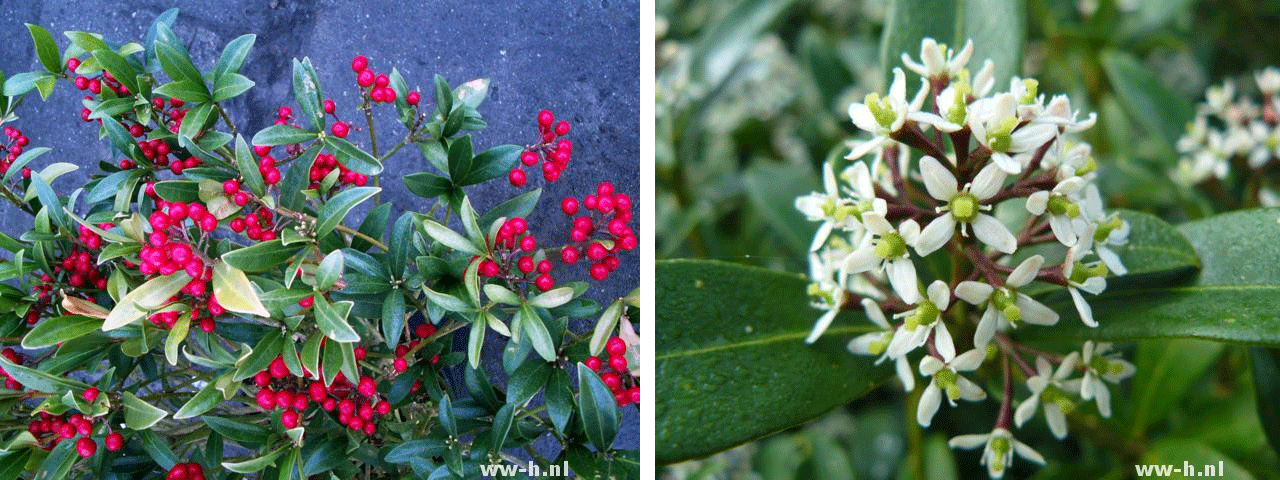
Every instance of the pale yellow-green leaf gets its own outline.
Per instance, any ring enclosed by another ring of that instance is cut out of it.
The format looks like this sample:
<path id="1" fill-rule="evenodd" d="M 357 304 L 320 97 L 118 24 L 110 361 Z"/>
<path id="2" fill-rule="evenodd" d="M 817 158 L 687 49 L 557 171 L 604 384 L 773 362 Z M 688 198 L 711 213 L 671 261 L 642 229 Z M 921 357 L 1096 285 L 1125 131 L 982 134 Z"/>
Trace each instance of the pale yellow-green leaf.
<path id="1" fill-rule="evenodd" d="M 262 304 L 252 284 L 243 272 L 221 261 L 217 261 L 214 266 L 213 277 L 213 293 L 219 304 L 226 309 L 234 312 L 265 317 L 270 315 L 266 308 Z"/>
<path id="2" fill-rule="evenodd" d="M 108 331 L 130 324 L 142 318 L 148 310 L 156 309 L 166 302 L 189 282 L 191 278 L 184 272 L 180 271 L 170 275 L 156 277 L 139 286 L 128 293 L 110 312 L 105 319 L 102 329 Z"/>

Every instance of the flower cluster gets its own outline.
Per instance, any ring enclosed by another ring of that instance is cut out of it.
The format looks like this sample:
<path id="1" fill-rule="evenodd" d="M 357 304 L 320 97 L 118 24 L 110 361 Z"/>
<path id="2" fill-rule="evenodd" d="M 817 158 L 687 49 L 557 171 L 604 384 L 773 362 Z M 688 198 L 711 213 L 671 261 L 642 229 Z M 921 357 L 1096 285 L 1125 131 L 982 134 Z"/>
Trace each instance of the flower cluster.
<path id="1" fill-rule="evenodd" d="M 1034 79 L 1012 78 L 1008 90 L 997 90 L 990 59 L 972 77 L 966 66 L 973 49 L 971 41 L 957 51 L 925 38 L 918 62 L 904 54 L 905 66 L 924 78 L 919 89 L 909 96 L 905 72 L 897 67 L 888 96 L 872 93 L 848 108 L 855 126 L 872 134 L 870 140 L 852 141 L 847 167 L 824 164 L 823 191 L 796 198 L 796 208 L 810 220 L 822 223 L 810 247 L 810 288 L 813 306 L 824 311 L 807 340 L 814 343 L 842 310 L 860 306 L 878 329 L 850 341 L 851 352 L 895 361 L 899 378 L 908 390 L 916 389 L 916 372 L 927 380 L 917 408 L 917 422 L 928 427 L 944 399 L 954 406 L 958 400 L 979 401 L 988 397 L 982 386 L 967 377 L 999 352 L 1018 366 L 1033 394 L 1017 408 L 1016 425 L 1023 425 L 1042 403 L 1055 434 L 1066 434 L 1061 414 L 1076 407 L 1075 399 L 1096 400 L 1101 414 L 1110 415 L 1108 390 L 1099 379 L 1116 382 L 1133 373 L 1131 364 L 1105 353 L 1107 347 L 1086 343 L 1083 355 L 1047 356 L 1014 343 L 1011 332 L 1025 325 L 1054 325 L 1060 315 L 1022 291 L 1034 281 L 1067 288 L 1085 325 L 1096 326 L 1085 293 L 1096 295 L 1104 291 L 1108 274 L 1126 272 L 1115 247 L 1126 243 L 1129 226 L 1116 214 L 1105 211 L 1095 182 L 1097 169 L 1089 145 L 1068 139 L 1072 134 L 1092 127 L 1096 115 L 1081 116 L 1065 96 L 1044 97 Z M 1040 464 L 1042 457 L 1012 438 L 1013 406 L 1011 375 L 1006 375 L 1000 415 L 991 434 L 956 437 L 951 445 L 967 449 L 985 445 L 984 461 L 993 479 L 1002 476 L 1014 453 Z M 950 275 L 936 278 L 945 268 L 929 267 L 936 258 L 950 265 Z M 1038 369 L 1032 369 L 1025 356 L 1033 355 Z M 1050 371 L 1050 362 L 1059 363 L 1057 372 Z M 1034 244 L 1036 255 L 1023 253 Z M 1054 252 L 1063 260 L 1049 261 Z"/>
<path id="2" fill-rule="evenodd" d="M 1264 175 L 1267 169 L 1280 161 L 1280 87 L 1280 68 L 1270 67 L 1255 74 L 1255 81 L 1260 98 L 1237 94 L 1235 83 L 1229 80 L 1220 86 L 1210 87 L 1205 94 L 1205 102 L 1199 105 L 1194 120 L 1188 124 L 1186 134 L 1177 142 L 1177 148 L 1182 157 L 1172 174 L 1174 181 L 1184 186 L 1192 186 L 1225 180 L 1232 171 L 1248 184 L 1252 202 L 1266 206 L 1280 205 L 1280 195 L 1277 191 L 1276 178 Z"/>

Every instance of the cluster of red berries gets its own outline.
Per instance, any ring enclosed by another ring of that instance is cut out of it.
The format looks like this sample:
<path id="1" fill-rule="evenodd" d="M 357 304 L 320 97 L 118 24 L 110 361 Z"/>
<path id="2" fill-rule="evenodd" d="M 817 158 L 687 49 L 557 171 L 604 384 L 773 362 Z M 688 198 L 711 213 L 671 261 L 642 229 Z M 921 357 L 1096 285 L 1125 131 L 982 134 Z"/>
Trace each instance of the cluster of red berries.
<path id="1" fill-rule="evenodd" d="M 310 188 L 319 188 L 323 180 L 332 172 L 336 169 L 339 173 L 337 178 L 338 184 L 343 184 L 359 186 L 365 186 L 368 182 L 367 176 L 350 170 L 340 163 L 333 155 L 327 154 L 320 154 L 316 156 L 309 172 Z M 335 185 L 335 188 L 340 188 L 340 185 Z"/>
<path id="2" fill-rule="evenodd" d="M 298 427 L 307 409 L 314 405 L 325 412 L 338 412 L 338 422 L 352 430 L 367 435 L 373 435 L 377 430 L 377 421 L 391 412 L 391 404 L 385 400 L 378 400 L 376 384 L 372 378 L 363 375 L 354 386 L 339 372 L 331 385 L 327 386 L 311 372 L 305 372 L 306 378 L 300 378 L 292 375 L 281 357 L 277 357 L 267 369 L 255 375 L 254 382 L 260 389 L 255 397 L 256 404 L 265 411 L 282 410 L 280 420 L 283 427 L 289 429 Z"/>
<path id="3" fill-rule="evenodd" d="M 142 154 L 146 158 L 158 169 L 166 167 L 175 175 L 181 175 L 185 170 L 202 166 L 202 162 L 199 158 L 188 155 L 184 158 L 163 139 L 154 139 L 150 140 L 139 140 L 137 144 Z M 138 167 L 131 159 L 124 159 L 119 162 L 119 167 L 126 170 Z M 131 129 L 138 126 L 139 130 L 135 136 L 142 136 L 141 125 L 135 124 Z M 170 159 L 171 154 L 175 157 Z"/>
<path id="4" fill-rule="evenodd" d="M 276 230 L 278 226 L 274 224 L 275 215 L 272 211 L 264 207 L 260 207 L 246 212 L 242 215 L 230 217 L 228 225 L 231 230 L 237 233 L 243 233 L 247 239 L 262 242 L 271 241 L 278 237 Z"/>
<path id="5" fill-rule="evenodd" d="M 95 95 L 100 94 L 104 86 L 113 92 L 119 97 L 127 97 L 131 95 L 130 91 L 108 72 L 104 70 L 101 74 L 93 77 L 78 76 L 73 81 L 77 89 L 82 90 L 86 90 Z M 66 69 L 72 73 L 81 66 L 81 61 L 77 58 L 70 58 L 66 64 Z"/>
<path id="6" fill-rule="evenodd" d="M 364 91 L 370 101 L 374 103 L 394 103 L 397 97 L 396 91 L 389 87 L 390 79 L 386 74 L 378 74 L 369 68 L 369 62 L 366 56 L 358 55 L 352 59 L 351 67 L 356 76 L 357 85 Z M 420 101 L 420 94 L 416 91 L 407 93 L 405 101 L 410 105 L 416 106 Z M 326 113 L 332 113 L 328 108 L 326 103 Z"/>
<path id="7" fill-rule="evenodd" d="M 205 475 L 201 466 L 196 463 L 179 463 L 170 469 L 165 478 L 167 480 L 205 480 Z"/>
<path id="8" fill-rule="evenodd" d="M 86 458 L 93 456 L 97 452 L 98 444 L 92 437 L 94 429 L 93 421 L 80 413 L 68 413 L 60 415 L 53 415 L 46 412 L 42 412 L 28 424 L 27 429 L 44 449 L 50 450 L 63 441 L 77 438 L 75 448 L 79 456 Z M 124 439 L 121 433 L 111 432 L 104 437 L 103 442 L 108 451 L 113 452 L 121 450 L 124 445 Z M 85 402 L 92 403 L 98 399 L 99 391 L 95 388 L 89 388 L 81 394 Z"/>
<path id="9" fill-rule="evenodd" d="M 138 255 L 140 262 L 136 266 L 127 261 L 125 266 L 136 267 L 143 276 L 166 276 L 183 270 L 191 279 L 178 293 L 188 296 L 182 303 L 204 308 L 192 308 L 192 322 L 197 324 L 204 333 L 212 333 L 215 327 L 214 318 L 226 312 L 212 295 L 209 285 L 212 279 L 212 269 L 199 250 L 192 247 L 190 240 L 186 239 L 185 221 L 190 220 L 203 236 L 214 231 L 218 224 L 216 217 L 208 212 L 200 203 L 166 202 L 156 198 L 156 209 L 147 219 L 153 231 L 148 235 L 148 243 L 143 245 Z M 171 328 L 180 316 L 180 312 L 164 312 L 151 315 L 149 321 L 160 328 Z M 148 194 L 154 193 L 153 187 L 148 184 Z M 176 294 L 173 301 L 180 301 Z"/>
<path id="10" fill-rule="evenodd" d="M 5 389 L 13 391 L 23 391 L 23 386 L 21 383 L 9 376 L 7 372 L 0 368 L 0 378 L 4 379 L 3 385 Z M 22 355 L 11 348 L 5 348 L 1 354 L 11 363 L 17 365 L 21 365 L 23 361 Z"/>
<path id="11" fill-rule="evenodd" d="M 478 268 L 479 277 L 486 278 L 505 276 L 510 283 L 528 283 L 532 277 L 532 284 L 541 291 L 549 290 L 556 285 L 551 275 L 552 263 L 545 260 L 535 262 L 534 253 L 537 249 L 538 242 L 530 230 L 525 219 L 518 217 L 514 217 L 505 221 L 498 231 L 495 240 L 493 252 L 494 256 L 482 260 Z M 474 256 L 473 261 L 480 258 Z"/>
<path id="12" fill-rule="evenodd" d="M 601 379 L 614 395 L 615 401 L 620 408 L 631 404 L 639 404 L 641 399 L 640 388 L 634 377 L 630 375 L 627 361 L 625 356 L 627 349 L 626 343 L 618 337 L 612 337 L 606 344 L 606 353 L 610 356 L 607 365 L 598 357 L 588 357 L 584 363 L 589 368 L 597 372 L 602 372 Z"/>
<path id="13" fill-rule="evenodd" d="M 601 282 L 620 267 L 616 255 L 623 251 L 632 251 L 638 247 L 638 237 L 628 224 L 633 219 L 631 199 L 627 194 L 615 193 L 614 186 L 609 182 L 600 182 L 595 194 L 588 194 L 580 203 L 575 197 L 565 197 L 561 203 L 561 211 L 572 218 L 584 207 L 587 211 L 585 215 L 574 218 L 569 244 L 561 250 L 561 261 L 566 264 L 575 264 L 583 255 L 593 263 L 589 272 L 593 279 Z M 612 241 L 612 247 L 608 247 L 602 242 L 594 239 L 602 235 L 604 240 Z"/>
<path id="14" fill-rule="evenodd" d="M 393 362 L 393 369 L 396 374 L 401 374 L 408 370 L 409 364 L 407 356 L 411 350 L 415 349 L 420 343 L 437 332 L 437 327 L 428 323 L 423 323 L 415 327 L 414 333 L 418 338 L 403 343 L 397 346 L 394 353 L 396 358 Z M 365 350 L 361 347 L 358 347 L 355 353 L 358 360 L 362 360 L 366 354 Z M 439 363 L 439 355 L 434 355 L 430 361 L 433 365 Z M 417 390 L 420 384 L 420 380 L 419 383 L 415 383 L 413 391 Z"/>
<path id="15" fill-rule="evenodd" d="M 523 167 L 533 167 L 542 161 L 542 171 L 544 179 L 549 183 L 554 183 L 559 180 L 561 174 L 567 167 L 572 157 L 573 145 L 571 141 L 558 137 L 565 137 L 571 132 L 571 125 L 566 121 L 560 121 L 553 126 L 555 119 L 554 114 L 548 110 L 542 110 L 537 117 L 540 134 L 539 142 L 526 148 L 520 158 L 520 164 L 509 172 L 508 179 L 513 186 L 520 188 L 527 184 L 527 177 Z"/>
<path id="16" fill-rule="evenodd" d="M 24 149 L 29 143 L 28 137 L 24 136 L 21 130 L 7 125 L 4 129 L 5 138 L 3 145 L 5 155 L 3 160 L 0 160 L 0 175 L 6 174 L 9 168 L 19 155 L 23 153 Z"/>

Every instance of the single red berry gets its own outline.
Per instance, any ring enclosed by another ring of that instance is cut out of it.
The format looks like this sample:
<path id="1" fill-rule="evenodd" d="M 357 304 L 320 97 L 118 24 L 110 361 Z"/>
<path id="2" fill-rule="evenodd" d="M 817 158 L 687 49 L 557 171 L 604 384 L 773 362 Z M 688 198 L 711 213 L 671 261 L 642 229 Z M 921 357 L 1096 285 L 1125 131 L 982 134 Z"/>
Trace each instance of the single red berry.
<path id="1" fill-rule="evenodd" d="M 523 273 L 527 274 L 532 272 L 535 268 L 535 263 L 531 257 L 525 256 L 519 259 L 517 263 L 518 267 Z"/>
<path id="2" fill-rule="evenodd" d="M 626 350 L 626 345 L 624 341 L 616 336 L 608 340 L 606 344 L 606 351 L 612 356 L 619 356 L 625 354 Z"/>
<path id="3" fill-rule="evenodd" d="M 566 246 L 561 252 L 561 259 L 563 263 L 570 265 L 574 264 L 578 261 L 579 255 L 579 251 L 574 247 L 570 246 Z"/>
<path id="4" fill-rule="evenodd" d="M 617 372 L 622 372 L 626 371 L 628 365 L 626 360 L 624 356 L 620 355 L 612 355 L 609 361 L 609 365 L 611 369 Z"/>
<path id="5" fill-rule="evenodd" d="M 636 386 L 628 390 L 628 394 L 630 402 L 635 404 L 639 404 L 641 400 L 641 394 L 640 387 Z"/>
<path id="6" fill-rule="evenodd" d="M 543 110 L 538 113 L 537 119 L 540 129 L 545 130 L 549 129 L 554 121 L 554 115 L 551 111 L 547 110 Z"/>
<path id="7" fill-rule="evenodd" d="M 292 117 L 293 113 L 291 108 L 287 106 L 282 106 L 278 108 L 277 114 L 278 118 L 288 119 Z"/>
<path id="8" fill-rule="evenodd" d="M 297 427 L 299 422 L 299 416 L 297 412 L 293 410 L 286 410 L 281 415 L 281 422 L 285 429 L 292 429 Z"/>
<path id="9" fill-rule="evenodd" d="M 415 91 L 407 94 L 406 97 L 406 101 L 409 105 L 414 106 L 418 105 L 420 101 L 421 96 L 419 92 Z"/>
<path id="10" fill-rule="evenodd" d="M 616 403 L 618 407 L 624 407 L 629 405 L 629 396 L 624 392 L 619 391 L 614 393 L 615 404 Z"/>
<path id="11" fill-rule="evenodd" d="M 105 436 L 104 443 L 108 451 L 113 452 L 121 450 L 124 446 L 124 439 L 121 433 L 113 432 Z"/>
<path id="12" fill-rule="evenodd" d="M 334 114 L 336 110 L 336 104 L 333 100 L 329 99 L 325 99 L 323 102 L 323 109 L 326 114 Z"/>
<path id="13" fill-rule="evenodd" d="M 554 287 L 554 281 L 549 274 L 543 274 L 538 276 L 535 280 L 535 286 L 541 291 L 545 291 L 549 290 Z"/>
<path id="14" fill-rule="evenodd" d="M 314 296 L 309 296 L 304 298 L 298 302 L 299 306 L 305 309 L 311 308 L 314 304 Z"/>
<path id="15" fill-rule="evenodd" d="M 531 236 L 526 236 L 520 240 L 520 249 L 526 252 L 531 252 L 535 250 L 537 246 L 537 242 L 535 238 Z"/>
<path id="16" fill-rule="evenodd" d="M 360 87 L 365 88 L 371 87 L 374 83 L 375 75 L 372 71 L 367 70 L 359 72 L 357 79 L 357 83 Z"/>
<path id="17" fill-rule="evenodd" d="M 539 160 L 539 157 L 537 153 L 532 151 L 524 151 L 521 156 L 521 163 L 526 166 L 533 166 L 537 164 Z"/>
<path id="18" fill-rule="evenodd" d="M 97 443 L 91 438 L 85 437 L 79 439 L 76 444 L 76 452 L 83 458 L 87 458 L 92 456 L 96 453 L 97 447 Z"/>
<path id="19" fill-rule="evenodd" d="M 359 73 L 366 71 L 368 64 L 368 59 L 362 55 L 358 55 L 353 58 L 352 62 L 351 67 L 354 72 Z"/>
<path id="20" fill-rule="evenodd" d="M 552 270 L 552 266 L 551 262 L 546 260 L 541 260 L 537 266 L 537 270 L 541 273 L 548 273 Z"/>
<path id="21" fill-rule="evenodd" d="M 375 79 L 375 85 L 378 87 L 387 87 L 389 84 L 389 77 L 384 74 L 378 74 Z"/>
<path id="22" fill-rule="evenodd" d="M 365 376 L 359 380 L 358 390 L 360 394 L 367 398 L 373 397 L 376 393 L 376 384 L 372 378 Z"/>
<path id="23" fill-rule="evenodd" d="M 590 268 L 590 276 L 594 279 L 598 281 L 602 281 L 607 279 L 610 273 L 608 269 L 604 264 L 600 263 L 595 263 Z"/>
<path id="24" fill-rule="evenodd" d="M 355 347 L 353 350 L 354 356 L 357 361 L 364 361 L 367 357 L 367 350 L 363 347 Z"/>
<path id="25" fill-rule="evenodd" d="M 82 397 L 86 403 L 94 403 L 97 399 L 100 393 L 99 389 L 94 387 L 90 387 L 83 392 Z"/>
<path id="26" fill-rule="evenodd" d="M 599 358 L 595 357 L 588 357 L 584 363 L 587 367 L 594 371 L 599 371 L 602 366 L 602 362 Z"/>
<path id="27" fill-rule="evenodd" d="M 238 206 L 242 207 L 247 205 L 250 201 L 250 197 L 247 193 L 243 192 L 239 192 L 234 194 L 233 198 L 233 202 Z"/>
<path id="28" fill-rule="evenodd" d="M 600 183 L 597 188 L 597 195 L 600 197 L 611 197 L 614 192 L 614 186 L 609 182 L 605 181 Z"/>
<path id="29" fill-rule="evenodd" d="M 335 122 L 331 129 L 331 133 L 335 136 L 339 138 L 344 138 L 348 135 L 349 131 L 349 127 L 346 123 L 342 122 Z"/>
<path id="30" fill-rule="evenodd" d="M 393 368 L 395 372 L 400 373 L 404 373 L 408 369 L 408 364 L 405 358 L 401 357 L 397 357 L 393 363 Z"/>
<path id="31" fill-rule="evenodd" d="M 570 124 L 565 121 L 561 121 L 556 125 L 555 130 L 556 134 L 560 136 L 564 136 L 569 134 L 571 129 Z"/>
<path id="32" fill-rule="evenodd" d="M 527 182 L 527 177 L 524 171 L 518 168 L 510 171 L 508 178 L 510 183 L 517 188 L 521 188 L 525 186 Z"/>
<path id="33" fill-rule="evenodd" d="M 72 58 L 67 61 L 66 65 L 66 69 L 73 72 L 80 66 L 81 62 L 78 58 Z"/>
<path id="34" fill-rule="evenodd" d="M 592 243 L 586 248 L 587 257 L 593 261 L 601 261 L 607 256 L 608 252 L 606 248 L 601 243 Z"/>
<path id="35" fill-rule="evenodd" d="M 239 182 L 233 179 L 231 180 L 227 180 L 223 185 L 223 190 L 226 195 L 234 195 L 240 191 L 240 187 Z"/>
<path id="36" fill-rule="evenodd" d="M 571 216 L 576 214 L 579 209 L 579 203 L 575 198 L 567 197 L 562 200 L 561 204 L 561 208 L 564 214 Z"/>

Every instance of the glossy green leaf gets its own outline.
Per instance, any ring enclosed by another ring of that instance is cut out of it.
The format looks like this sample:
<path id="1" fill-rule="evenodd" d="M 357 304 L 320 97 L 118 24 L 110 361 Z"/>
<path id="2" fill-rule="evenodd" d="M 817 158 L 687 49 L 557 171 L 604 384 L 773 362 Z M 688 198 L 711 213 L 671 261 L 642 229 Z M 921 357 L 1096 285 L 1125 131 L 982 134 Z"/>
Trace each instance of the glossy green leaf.
<path id="1" fill-rule="evenodd" d="M 491 433 L 493 441 L 490 452 L 495 454 L 500 451 L 506 444 L 513 425 L 517 406 L 514 404 L 509 403 L 502 406 L 494 415 L 494 419 Z"/>
<path id="2" fill-rule="evenodd" d="M 254 194 L 260 196 L 265 192 L 265 185 L 255 157 L 248 144 L 241 136 L 236 136 L 235 145 L 235 160 L 237 169 L 246 186 Z"/>
<path id="3" fill-rule="evenodd" d="M 15 364 L 5 357 L 0 356 L 0 367 L 12 378 L 22 384 L 25 388 L 47 393 L 61 394 L 69 390 L 74 391 L 82 391 L 88 388 L 86 384 L 73 380 L 57 376 L 35 369 Z"/>
<path id="4" fill-rule="evenodd" d="M 345 268 L 345 256 L 341 250 L 334 250 L 325 256 L 316 268 L 315 275 L 316 288 L 323 290 L 327 290 L 333 287 L 333 286 L 341 276 Z"/>
<path id="5" fill-rule="evenodd" d="M 450 436 L 458 436 L 458 427 L 453 408 L 450 396 L 446 394 L 441 397 L 438 406 L 438 417 L 441 425 Z"/>
<path id="6" fill-rule="evenodd" d="M 614 333 L 623 312 L 623 305 L 622 300 L 617 300 L 604 310 L 597 322 L 589 343 L 589 351 L 592 356 L 599 356 L 604 350 L 609 339 Z"/>
<path id="7" fill-rule="evenodd" d="M 186 49 L 180 42 L 170 27 L 160 23 L 157 27 L 157 41 L 154 47 L 159 63 L 166 74 L 173 80 L 186 80 L 203 88 L 207 88 L 204 80 L 199 71 L 194 65 Z"/>
<path id="8" fill-rule="evenodd" d="M 420 438 L 418 439 L 410 440 L 395 446 L 388 451 L 385 457 L 385 462 L 400 464 L 406 464 L 415 459 L 435 457 L 443 455 L 446 451 L 446 447 L 441 440 L 433 438 Z"/>
<path id="9" fill-rule="evenodd" d="M 345 343 L 360 341 L 360 337 L 354 330 L 347 320 L 354 302 L 348 301 L 342 301 L 331 303 L 322 296 L 318 295 L 313 298 L 317 325 L 323 333 L 333 341 Z"/>
<path id="10" fill-rule="evenodd" d="M 546 385 L 544 395 L 548 416 L 552 422 L 557 432 L 563 433 L 567 427 L 574 410 L 574 398 L 565 368 L 554 367 Z"/>
<path id="11" fill-rule="evenodd" d="M 125 57 L 111 50 L 98 50 L 92 52 L 93 58 L 101 65 L 128 90 L 133 93 L 138 92 L 137 76 L 138 72 L 126 59 Z"/>
<path id="12" fill-rule="evenodd" d="M 713 261 L 680 260 L 659 262 L 656 269 L 655 378 L 656 458 L 662 464 L 704 456 L 804 422 L 861 396 L 892 373 L 886 366 L 872 366 L 873 359 L 849 354 L 845 345 L 853 335 L 870 331 L 874 326 L 859 314 L 843 313 L 813 346 L 803 343 L 820 313 L 809 306 L 805 281 L 802 276 Z"/>
<path id="13" fill-rule="evenodd" d="M 521 306 L 516 315 L 520 317 L 517 321 L 526 338 L 530 341 L 533 348 L 544 361 L 551 362 L 557 358 L 557 348 L 541 316 L 536 313 L 531 305 L 526 304 Z"/>
<path id="14" fill-rule="evenodd" d="M 222 402 L 223 398 L 221 393 L 217 387 L 216 382 L 209 382 L 187 401 L 172 417 L 176 420 L 180 420 L 195 417 L 207 412 Z"/>
<path id="15" fill-rule="evenodd" d="M 588 441 L 599 451 L 608 450 L 612 446 L 619 428 L 619 418 L 616 402 L 613 395 L 597 374 L 580 362 L 577 366 L 579 390 L 577 400 L 583 428 Z"/>
<path id="16" fill-rule="evenodd" d="M 521 194 L 511 198 L 499 204 L 481 216 L 478 221 L 479 225 L 483 228 L 487 227 L 500 218 L 527 217 L 533 210 L 537 204 L 542 192 L 541 187 Z"/>
<path id="17" fill-rule="evenodd" d="M 3 92 L 4 96 L 15 97 L 25 94 L 36 88 L 38 84 L 43 84 L 52 81 L 57 81 L 53 74 L 46 72 L 22 72 L 5 79 L 4 83 Z"/>
<path id="18" fill-rule="evenodd" d="M 148 430 L 157 423 L 168 415 L 167 412 L 139 398 L 130 392 L 124 392 L 122 396 L 122 402 L 125 408 L 125 418 L 126 424 L 130 429 L 137 430 Z"/>
<path id="19" fill-rule="evenodd" d="M 153 94 L 179 99 L 184 102 L 195 103 L 204 102 L 209 100 L 209 95 L 200 87 L 185 80 L 181 80 L 164 84 L 154 89 Z"/>
<path id="20" fill-rule="evenodd" d="M 212 77 L 215 85 L 219 85 L 223 84 L 223 78 L 230 74 L 239 72 L 248 54 L 252 48 L 256 40 L 256 34 L 244 34 L 229 42 L 224 48 L 212 71 Z M 215 99 L 217 95 L 215 90 Z"/>
<path id="21" fill-rule="evenodd" d="M 222 102 L 236 97 L 241 95 L 254 87 L 256 83 L 243 75 L 236 73 L 229 73 L 215 83 L 211 99 L 215 102 Z"/>
<path id="22" fill-rule="evenodd" d="M 546 385 L 553 368 L 550 364 L 536 361 L 530 361 L 523 364 L 510 375 L 507 386 L 506 395 L 507 403 L 522 407 L 538 393 Z"/>
<path id="23" fill-rule="evenodd" d="M 408 190 L 418 196 L 426 198 L 434 198 L 445 194 L 452 188 L 452 184 L 449 179 L 428 173 L 422 172 L 406 175 L 402 177 L 402 181 Z"/>
<path id="24" fill-rule="evenodd" d="M 276 459 L 286 452 L 289 447 L 282 447 L 264 455 L 237 462 L 231 462 L 225 461 L 220 464 L 228 470 L 233 472 L 245 474 L 258 472 L 276 464 Z"/>
<path id="25" fill-rule="evenodd" d="M 166 337 L 164 349 L 166 360 L 170 365 L 177 365 L 178 359 L 179 347 L 188 334 L 192 318 L 190 313 L 181 314 L 178 320 L 170 330 Z"/>
<path id="26" fill-rule="evenodd" d="M 259 299 L 256 291 L 244 272 L 224 262 L 219 261 L 214 264 L 212 281 L 213 293 L 219 304 L 229 311 L 246 314 L 266 317 L 270 315 Z"/>
<path id="27" fill-rule="evenodd" d="M 287 125 L 274 125 L 265 128 L 257 132 L 252 139 L 251 143 L 256 146 L 274 146 L 296 144 L 314 140 L 319 137 L 316 132 L 307 131 Z"/>
<path id="28" fill-rule="evenodd" d="M 272 329 L 266 334 L 253 346 L 249 352 L 237 361 L 237 367 L 232 379 L 238 381 L 248 378 L 266 369 L 274 359 L 281 354 L 284 340 L 280 331 Z"/>
<path id="29" fill-rule="evenodd" d="M 474 156 L 470 163 L 467 171 L 460 176 L 452 177 L 457 185 L 464 186 L 481 183 L 505 174 L 514 168 L 525 148 L 517 145 L 501 145 L 487 150 Z"/>
<path id="30" fill-rule="evenodd" d="M 468 239 L 449 228 L 429 218 L 423 218 L 422 223 L 427 235 L 436 241 L 454 250 L 472 255 L 480 255 L 483 253 L 472 244 Z"/>
<path id="31" fill-rule="evenodd" d="M 93 332 L 102 327 L 102 319 L 71 315 L 43 319 L 32 328 L 22 339 L 21 344 L 24 349 L 37 349 L 55 345 L 74 339 Z"/>
<path id="32" fill-rule="evenodd" d="M 374 156 L 345 139 L 327 135 L 325 142 L 334 152 L 340 162 L 349 169 L 358 173 L 366 175 L 376 175 L 382 172 L 383 167 L 380 161 Z"/>
<path id="33" fill-rule="evenodd" d="M 328 200 L 320 210 L 317 216 L 316 232 L 318 238 L 326 235 L 339 225 L 345 218 L 352 208 L 376 194 L 381 190 L 377 187 L 355 187 L 344 190 Z"/>
<path id="34" fill-rule="evenodd" d="M 473 147 L 471 135 L 467 135 L 449 142 L 448 147 L 448 173 L 453 182 L 460 184 L 460 181 L 468 175 L 471 170 L 473 159 Z"/>
<path id="35" fill-rule="evenodd" d="M 303 248 L 304 244 L 283 245 L 279 239 L 265 242 L 256 243 L 252 245 L 227 252 L 221 258 L 223 262 L 244 272 L 265 272 L 288 262 Z"/>
<path id="36" fill-rule="evenodd" d="M 1166 340 L 1141 342 L 1133 361 L 1137 369 L 1130 382 L 1131 388 L 1127 403 L 1132 406 L 1132 416 L 1129 421 L 1134 439 L 1141 436 L 1149 425 L 1167 418 L 1170 410 L 1181 399 L 1185 398 L 1217 361 L 1225 349 L 1225 345 L 1220 343 L 1186 339 L 1172 339 Z"/>
<path id="37" fill-rule="evenodd" d="M 468 363 L 471 368 L 480 368 L 480 364 L 486 333 L 488 329 L 484 322 L 473 322 L 468 334 L 468 346 L 467 351 L 468 359 Z"/>
<path id="38" fill-rule="evenodd" d="M 454 312 L 466 312 L 475 311 L 474 307 L 465 301 L 455 296 L 435 291 L 428 287 L 423 286 L 423 290 L 431 304 L 433 304 L 447 311 Z"/>
<path id="39" fill-rule="evenodd" d="M 1145 338 L 1191 338 L 1259 345 L 1280 345 L 1280 312 L 1271 307 L 1280 289 L 1280 273 L 1271 262 L 1257 260 L 1280 256 L 1280 246 L 1260 240 L 1280 235 L 1280 209 L 1259 209 L 1224 214 L 1180 225 L 1177 229 L 1194 249 L 1200 261 L 1199 273 L 1170 279 L 1162 275 L 1155 275 L 1156 281 L 1125 282 L 1125 278 L 1109 279 L 1109 289 L 1096 297 L 1086 295 L 1099 327 L 1090 328 L 1082 324 L 1069 297 L 1063 291 L 1045 296 L 1042 300 L 1064 315 L 1058 325 L 1044 329 L 1027 329 L 1028 334 L 1047 337 L 1117 341 Z M 1179 247 L 1163 253 L 1151 248 L 1151 256 L 1172 259 L 1185 255 Z"/>
<path id="40" fill-rule="evenodd" d="M 26 26 L 32 39 L 37 57 L 46 70 L 51 73 L 59 73 L 63 71 L 64 67 L 60 61 L 59 49 L 52 36 L 47 30 L 40 26 L 27 22 Z"/>
<path id="41" fill-rule="evenodd" d="M 295 58 L 292 62 L 292 86 L 295 99 L 301 111 L 303 117 L 307 120 L 314 130 L 323 130 L 324 124 L 324 115 L 320 107 L 321 96 L 317 76 L 309 58 L 304 57 L 301 61 Z"/>
<path id="42" fill-rule="evenodd" d="M 752 206 L 756 208 L 760 215 L 786 243 L 792 253 L 797 255 L 806 254 L 819 224 L 805 220 L 804 215 L 798 215 L 794 207 L 794 198 L 821 190 L 820 176 L 806 165 L 799 166 L 768 163 L 758 163 L 743 173 L 742 182 Z"/>
<path id="43" fill-rule="evenodd" d="M 575 290 L 571 287 L 559 287 L 538 294 L 528 300 L 529 304 L 534 307 L 550 309 L 563 305 L 573 299 Z"/>
<path id="44" fill-rule="evenodd" d="M 404 331 L 406 322 L 405 315 L 405 302 L 403 290 L 398 289 L 394 289 L 386 295 L 382 306 L 381 323 L 383 335 L 389 348 L 394 349 L 399 344 L 400 338 Z"/>

